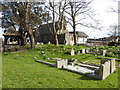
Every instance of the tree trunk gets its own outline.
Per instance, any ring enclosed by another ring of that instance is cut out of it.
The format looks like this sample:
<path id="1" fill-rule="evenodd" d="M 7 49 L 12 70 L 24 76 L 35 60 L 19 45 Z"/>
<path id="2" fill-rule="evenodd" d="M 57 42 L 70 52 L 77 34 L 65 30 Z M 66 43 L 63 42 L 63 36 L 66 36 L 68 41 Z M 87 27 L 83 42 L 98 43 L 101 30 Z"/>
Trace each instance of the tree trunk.
<path id="1" fill-rule="evenodd" d="M 33 49 L 35 48 L 35 40 L 33 35 L 29 35 L 30 41 L 30 48 Z"/>
<path id="2" fill-rule="evenodd" d="M 76 28 L 75 21 L 75 17 L 73 15 L 72 19 L 73 17 L 73 31 L 74 41 L 74 45 L 78 44 L 76 42 Z"/>
<path id="3" fill-rule="evenodd" d="M 76 28 L 77 27 L 73 26 L 73 31 L 74 41 L 74 45 L 78 44 L 76 42 Z"/>
<path id="4" fill-rule="evenodd" d="M 19 28 L 19 32 L 21 35 L 21 45 L 23 46 L 27 44 L 27 43 L 24 37 L 22 28 Z"/>
<path id="5" fill-rule="evenodd" d="M 24 37 L 22 35 L 21 37 L 21 46 L 25 46 L 27 43 Z"/>
<path id="6" fill-rule="evenodd" d="M 58 46 L 59 45 L 58 38 L 57 34 L 55 34 L 55 45 Z"/>
<path id="7" fill-rule="evenodd" d="M 34 49 L 35 47 L 35 41 L 31 27 L 29 24 L 29 14 L 28 16 L 29 11 L 29 0 L 27 0 L 28 2 L 25 2 L 25 14 L 24 19 L 26 32 L 27 32 L 30 39 L 30 45 L 31 49 Z"/>

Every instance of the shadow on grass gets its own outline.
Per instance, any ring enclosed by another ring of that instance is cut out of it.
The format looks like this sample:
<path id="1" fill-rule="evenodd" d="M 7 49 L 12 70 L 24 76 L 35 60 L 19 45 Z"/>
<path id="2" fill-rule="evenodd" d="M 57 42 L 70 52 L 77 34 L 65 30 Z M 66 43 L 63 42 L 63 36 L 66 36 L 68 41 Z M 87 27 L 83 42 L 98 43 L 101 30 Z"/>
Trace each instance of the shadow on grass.
<path id="1" fill-rule="evenodd" d="M 98 81 L 100 80 L 92 77 L 89 77 L 84 75 L 78 79 L 83 80 L 91 80 Z"/>

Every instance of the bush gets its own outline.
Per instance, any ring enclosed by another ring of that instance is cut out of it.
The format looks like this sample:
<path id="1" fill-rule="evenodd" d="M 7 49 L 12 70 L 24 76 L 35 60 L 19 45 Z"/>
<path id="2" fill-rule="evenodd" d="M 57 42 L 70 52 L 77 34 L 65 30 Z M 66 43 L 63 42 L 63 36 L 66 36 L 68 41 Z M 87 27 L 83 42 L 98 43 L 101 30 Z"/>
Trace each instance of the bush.
<path id="1" fill-rule="evenodd" d="M 110 42 L 109 41 L 108 46 L 118 46 L 118 43 L 116 42 Z"/>
<path id="2" fill-rule="evenodd" d="M 111 57 L 115 55 L 114 54 L 113 52 L 109 52 L 108 54 L 107 52 L 105 56 Z"/>

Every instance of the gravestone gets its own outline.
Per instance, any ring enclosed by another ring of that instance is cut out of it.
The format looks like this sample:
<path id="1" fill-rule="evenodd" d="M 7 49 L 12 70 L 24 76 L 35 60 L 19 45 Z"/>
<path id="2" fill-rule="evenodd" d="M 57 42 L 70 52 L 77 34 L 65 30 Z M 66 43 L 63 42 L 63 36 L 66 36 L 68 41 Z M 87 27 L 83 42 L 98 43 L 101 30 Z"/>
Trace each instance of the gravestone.
<path id="1" fill-rule="evenodd" d="M 52 43 L 49 41 L 48 44 L 49 45 Z"/>
<path id="2" fill-rule="evenodd" d="M 113 73 L 116 69 L 115 59 L 102 59 L 101 62 L 101 64 L 105 64 L 104 63 L 109 60 L 110 62 L 110 73 Z"/>
<path id="3" fill-rule="evenodd" d="M 85 54 L 85 49 L 82 49 L 82 53 Z"/>
<path id="4" fill-rule="evenodd" d="M 108 75 L 109 77 L 110 71 L 110 61 L 109 60 L 107 61 L 103 64 L 100 65 L 99 73 L 99 77 L 98 78 L 102 80 L 106 78 Z"/>
<path id="5" fill-rule="evenodd" d="M 88 49 L 86 49 L 86 53 L 89 53 L 90 50 Z"/>
<path id="6" fill-rule="evenodd" d="M 79 49 L 77 52 L 78 55 L 81 53 Z"/>
<path id="7" fill-rule="evenodd" d="M 56 67 L 59 68 L 66 68 L 67 66 L 68 61 L 65 59 L 61 60 L 58 60 L 56 64 Z"/>
<path id="8" fill-rule="evenodd" d="M 99 52 L 99 50 L 100 49 L 96 48 L 96 51 Z"/>
<path id="9" fill-rule="evenodd" d="M 106 50 L 103 50 L 103 56 L 105 56 L 106 52 Z"/>
<path id="10" fill-rule="evenodd" d="M 45 54 L 44 50 L 43 52 L 42 50 L 41 54 Z"/>
<path id="11" fill-rule="evenodd" d="M 115 59 L 111 59 L 110 62 L 110 73 L 112 73 L 116 70 Z"/>
<path id="12" fill-rule="evenodd" d="M 70 52 L 71 56 L 74 56 L 75 54 L 73 47 Z"/>

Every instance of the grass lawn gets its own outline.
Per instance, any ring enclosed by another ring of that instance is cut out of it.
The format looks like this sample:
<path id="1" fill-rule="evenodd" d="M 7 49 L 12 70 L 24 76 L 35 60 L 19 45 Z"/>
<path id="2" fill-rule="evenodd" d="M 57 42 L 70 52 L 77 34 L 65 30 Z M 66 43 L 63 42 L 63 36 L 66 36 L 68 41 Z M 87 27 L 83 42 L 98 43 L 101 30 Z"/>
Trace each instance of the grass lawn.
<path id="1" fill-rule="evenodd" d="M 56 47 L 53 45 L 48 46 L 46 45 L 38 45 L 36 49 L 25 51 L 27 52 L 15 53 L 3 52 L 2 63 L 2 87 L 5 88 L 117 88 L 118 86 L 118 67 L 116 71 L 116 72 L 111 74 L 104 80 L 98 80 L 88 77 L 74 73 L 60 69 L 51 67 L 48 66 L 34 61 L 36 56 L 38 60 L 46 60 L 46 58 L 61 58 L 65 59 L 74 58 L 78 60 L 78 62 L 85 61 L 89 62 L 93 62 L 97 64 L 99 64 L 100 59 L 99 61 L 97 58 L 97 56 L 95 56 L 87 54 L 83 54 L 72 56 L 64 52 L 69 52 L 72 47 L 73 46 L 62 46 Z M 75 50 L 78 50 L 82 48 L 86 48 L 88 47 L 80 46 L 74 46 Z M 44 51 L 45 52 L 45 56 L 41 55 L 42 54 L 38 52 Z"/>

